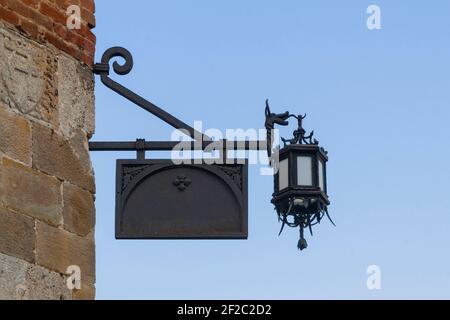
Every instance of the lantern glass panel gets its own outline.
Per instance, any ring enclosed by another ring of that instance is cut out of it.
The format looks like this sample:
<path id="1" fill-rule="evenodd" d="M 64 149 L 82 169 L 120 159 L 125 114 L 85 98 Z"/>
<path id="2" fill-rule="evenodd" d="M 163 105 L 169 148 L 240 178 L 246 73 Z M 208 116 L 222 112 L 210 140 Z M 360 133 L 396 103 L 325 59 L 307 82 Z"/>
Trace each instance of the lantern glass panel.
<path id="1" fill-rule="evenodd" d="M 279 171 L 279 190 L 282 190 L 288 187 L 289 185 L 289 161 L 287 158 L 281 161 L 280 160 Z"/>
<path id="2" fill-rule="evenodd" d="M 313 184 L 312 163 L 313 165 L 312 157 L 308 156 L 298 156 L 297 159 L 297 184 L 303 186 L 312 186 Z"/>
<path id="3" fill-rule="evenodd" d="M 322 191 L 325 191 L 324 187 L 325 185 L 325 183 L 324 178 L 325 180 L 324 171 L 324 164 L 322 160 L 319 160 L 318 163 L 319 182 L 319 186 Z"/>

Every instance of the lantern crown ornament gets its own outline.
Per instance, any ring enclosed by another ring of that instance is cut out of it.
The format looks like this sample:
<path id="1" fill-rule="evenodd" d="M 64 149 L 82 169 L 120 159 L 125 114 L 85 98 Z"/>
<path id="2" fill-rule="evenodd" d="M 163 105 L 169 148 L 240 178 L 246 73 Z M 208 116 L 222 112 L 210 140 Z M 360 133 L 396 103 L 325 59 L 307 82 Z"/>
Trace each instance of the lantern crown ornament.
<path id="1" fill-rule="evenodd" d="M 326 166 L 328 159 L 328 154 L 326 150 L 319 146 L 319 141 L 314 138 L 314 130 L 308 134 L 303 127 L 303 121 L 307 115 L 295 115 L 288 112 L 277 114 L 271 112 L 268 99 L 265 111 L 266 119 L 265 126 L 267 133 L 267 152 L 275 172 L 274 179 L 274 193 L 271 201 L 274 205 L 279 220 L 282 224 L 279 236 L 283 231 L 286 225 L 290 227 L 299 228 L 300 236 L 297 249 L 302 250 L 306 249 L 308 245 L 304 235 L 304 230 L 308 229 L 313 236 L 312 227 L 320 223 L 325 215 L 334 226 L 334 224 L 328 212 L 329 201 L 327 191 Z M 288 126 L 290 118 L 297 119 L 297 127 L 293 133 L 293 137 L 289 139 L 281 138 L 283 148 L 277 148 L 273 151 L 275 125 Z"/>

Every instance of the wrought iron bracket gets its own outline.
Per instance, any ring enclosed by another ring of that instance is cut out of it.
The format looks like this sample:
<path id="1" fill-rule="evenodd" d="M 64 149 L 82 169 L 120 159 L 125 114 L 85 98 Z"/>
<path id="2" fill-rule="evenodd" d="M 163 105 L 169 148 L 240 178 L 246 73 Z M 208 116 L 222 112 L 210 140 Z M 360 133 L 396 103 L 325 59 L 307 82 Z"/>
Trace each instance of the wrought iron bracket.
<path id="1" fill-rule="evenodd" d="M 119 75 L 126 75 L 131 72 L 134 64 L 132 55 L 127 49 L 120 47 L 113 47 L 105 51 L 102 57 L 100 63 L 96 63 L 93 70 L 94 74 L 100 75 L 101 80 L 104 85 L 130 101 L 135 104 L 164 121 L 176 129 L 181 130 L 193 139 L 206 141 L 211 140 L 209 137 L 198 131 L 151 102 L 113 80 L 109 76 L 111 71 L 110 64 L 111 60 L 118 57 L 123 58 L 125 62 L 121 65 L 117 61 L 113 61 L 112 68 L 115 73 Z"/>
<path id="2" fill-rule="evenodd" d="M 112 70 L 119 75 L 126 75 L 132 71 L 134 63 L 132 55 L 127 49 L 120 47 L 113 47 L 105 51 L 100 61 L 102 62 L 94 64 L 93 73 L 100 76 L 101 81 L 105 86 L 127 99 L 133 103 L 167 123 L 176 129 L 180 130 L 195 141 L 184 143 L 186 147 L 191 147 L 191 150 L 204 150 L 213 143 L 217 142 L 212 141 L 210 137 L 198 131 L 151 102 L 115 81 L 110 78 L 111 68 L 111 60 L 115 58 L 123 58 L 125 63 L 121 64 L 115 60 L 112 64 Z M 138 155 L 138 159 L 145 155 L 145 151 L 170 151 L 181 142 L 167 141 L 147 141 L 138 139 L 136 142 L 90 142 L 89 147 L 90 151 L 137 151 Z M 227 150 L 258 150 L 266 148 L 266 141 L 232 141 L 222 140 L 223 147 L 222 154 Z"/>

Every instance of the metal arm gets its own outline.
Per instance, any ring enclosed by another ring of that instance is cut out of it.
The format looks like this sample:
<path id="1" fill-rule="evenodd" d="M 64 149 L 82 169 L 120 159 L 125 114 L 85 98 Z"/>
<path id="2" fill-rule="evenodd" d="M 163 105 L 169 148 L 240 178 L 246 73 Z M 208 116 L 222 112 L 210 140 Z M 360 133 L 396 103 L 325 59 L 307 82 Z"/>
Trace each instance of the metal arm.
<path id="1" fill-rule="evenodd" d="M 105 52 L 102 57 L 101 62 L 94 65 L 93 73 L 100 75 L 102 83 L 109 88 L 132 102 L 147 111 L 174 127 L 188 133 L 189 136 L 195 140 L 207 141 L 212 139 L 198 131 L 142 97 L 109 78 L 110 68 L 110 60 L 116 57 L 122 57 L 126 62 L 121 66 L 116 60 L 113 64 L 113 71 L 119 75 L 126 75 L 133 69 L 133 59 L 131 54 L 127 49 L 120 47 L 112 47 Z"/>
<path id="2" fill-rule="evenodd" d="M 258 141 L 224 141 L 213 142 L 209 141 L 197 142 L 158 141 L 145 141 L 141 148 L 137 147 L 137 142 L 133 141 L 115 142 L 89 142 L 89 149 L 92 151 L 135 151 L 139 150 L 150 151 L 171 151 L 174 147 L 179 146 L 183 147 L 184 149 L 197 150 L 204 150 L 213 143 L 222 143 L 222 150 L 245 150 L 252 151 L 263 150 L 266 146 L 266 141 L 262 140 Z"/>
<path id="3" fill-rule="evenodd" d="M 198 131 L 132 91 L 111 79 L 109 76 L 111 69 L 110 64 L 111 60 L 117 57 L 122 57 L 125 61 L 122 65 L 115 60 L 112 65 L 112 68 L 117 75 L 124 75 L 129 74 L 133 67 L 133 58 L 131 54 L 127 49 L 120 47 L 112 47 L 105 52 L 102 57 L 101 62 L 94 65 L 93 73 L 100 75 L 102 83 L 109 88 L 140 107 L 156 116 L 170 125 L 175 128 L 183 131 L 195 141 L 189 142 L 163 141 L 147 141 L 140 139 L 136 141 L 120 142 L 90 142 L 89 147 L 90 151 L 138 151 L 140 158 L 145 151 L 170 151 L 176 146 L 181 146 L 186 149 L 195 150 L 204 150 L 213 143 L 221 143 L 221 151 L 230 150 L 260 150 L 266 148 L 266 141 L 230 141 L 224 140 L 217 142 L 212 141 L 211 138 Z"/>

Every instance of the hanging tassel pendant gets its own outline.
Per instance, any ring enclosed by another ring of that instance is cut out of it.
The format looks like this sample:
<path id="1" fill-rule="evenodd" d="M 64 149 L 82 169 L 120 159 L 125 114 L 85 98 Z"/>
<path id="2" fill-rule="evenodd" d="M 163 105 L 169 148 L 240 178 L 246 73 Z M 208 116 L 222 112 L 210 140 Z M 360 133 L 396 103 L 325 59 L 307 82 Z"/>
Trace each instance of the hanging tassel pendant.
<path id="1" fill-rule="evenodd" d="M 303 235 L 303 227 L 300 227 L 300 238 L 298 244 L 298 249 L 301 251 L 307 248 L 308 246 L 307 242 Z"/>

